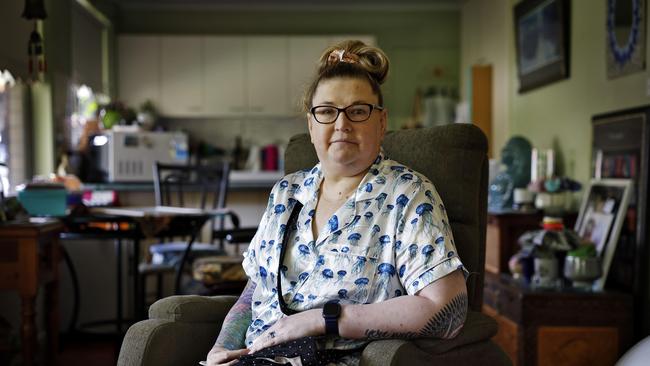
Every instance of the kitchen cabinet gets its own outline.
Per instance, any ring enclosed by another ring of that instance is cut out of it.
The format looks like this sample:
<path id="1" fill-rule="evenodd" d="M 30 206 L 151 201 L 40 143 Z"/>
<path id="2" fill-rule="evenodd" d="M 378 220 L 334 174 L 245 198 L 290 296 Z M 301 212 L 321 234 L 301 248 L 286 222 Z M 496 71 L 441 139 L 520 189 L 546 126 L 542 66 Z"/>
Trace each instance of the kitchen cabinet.
<path id="1" fill-rule="evenodd" d="M 246 61 L 246 45 L 244 37 L 207 37 L 203 38 L 204 94 L 203 104 L 206 115 L 238 116 L 246 112 L 247 104 L 245 59 Z"/>
<path id="2" fill-rule="evenodd" d="M 155 105 L 160 106 L 160 63 L 161 59 L 160 50 L 160 39 L 155 36 L 125 36 L 119 38 L 118 51 L 118 92 L 119 98 L 130 106 L 138 108 L 146 101 L 151 100 Z"/>
<path id="3" fill-rule="evenodd" d="M 161 70 L 160 75 L 160 102 L 159 109 L 162 114 L 168 116 L 199 116 L 204 114 L 203 107 L 203 64 L 202 45 L 200 37 L 178 36 L 165 36 L 160 39 Z"/>
<path id="4" fill-rule="evenodd" d="M 287 83 L 289 72 L 287 60 L 288 46 L 288 38 L 280 36 L 270 37 L 247 37 L 247 55 L 246 59 L 247 75 L 248 115 L 273 115 L 280 116 L 289 114 L 289 101 Z"/>
<path id="5" fill-rule="evenodd" d="M 306 86 L 314 75 L 320 54 L 327 46 L 345 39 L 359 39 L 374 45 L 374 38 L 370 36 L 203 36 L 153 36 L 123 35 L 118 37 L 119 49 L 119 98 L 128 105 L 138 108 L 145 100 L 152 100 L 163 116 L 182 117 L 295 116 L 301 112 L 300 101 Z"/>
<path id="6" fill-rule="evenodd" d="M 319 62 L 319 58 L 324 49 L 330 44 L 328 37 L 316 36 L 295 36 L 289 38 L 288 63 L 290 71 L 288 84 L 289 90 L 290 111 L 299 115 L 302 111 L 301 106 L 301 102 L 303 94 L 312 78 L 315 74 Z"/>

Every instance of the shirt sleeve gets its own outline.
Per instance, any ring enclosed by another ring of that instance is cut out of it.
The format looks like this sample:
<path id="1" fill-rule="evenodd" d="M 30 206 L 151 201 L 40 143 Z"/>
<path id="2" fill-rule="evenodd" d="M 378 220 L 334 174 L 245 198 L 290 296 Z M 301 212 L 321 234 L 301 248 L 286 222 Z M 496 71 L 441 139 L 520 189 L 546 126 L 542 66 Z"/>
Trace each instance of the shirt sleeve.
<path id="1" fill-rule="evenodd" d="M 408 294 L 413 295 L 428 285 L 458 269 L 463 267 L 462 263 L 456 252 L 452 233 L 443 203 L 432 184 L 427 182 L 418 190 L 413 195 L 404 209 L 403 215 L 398 221 L 397 238 L 401 243 L 395 253 L 395 259 L 399 277 Z"/>
<path id="2" fill-rule="evenodd" d="M 244 270 L 248 277 L 254 282 L 259 283 L 259 262 L 256 255 L 260 252 L 260 248 L 264 237 L 269 228 L 269 219 L 272 213 L 271 211 L 274 206 L 274 197 L 277 197 L 278 183 L 276 183 L 271 192 L 266 208 L 256 232 L 247 249 L 243 254 L 244 258 L 242 264 Z"/>

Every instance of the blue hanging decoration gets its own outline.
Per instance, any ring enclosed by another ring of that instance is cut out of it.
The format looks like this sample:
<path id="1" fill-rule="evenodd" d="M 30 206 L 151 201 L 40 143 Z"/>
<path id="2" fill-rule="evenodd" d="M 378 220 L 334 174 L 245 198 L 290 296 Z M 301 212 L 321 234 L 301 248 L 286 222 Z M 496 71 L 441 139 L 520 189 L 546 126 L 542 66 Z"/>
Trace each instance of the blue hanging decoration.
<path id="1" fill-rule="evenodd" d="M 632 19 L 631 28 L 628 36 L 627 41 L 624 45 L 619 45 L 616 38 L 616 25 L 615 21 L 616 15 L 616 0 L 608 0 L 607 25 L 608 43 L 616 64 L 620 67 L 622 67 L 630 61 L 636 49 L 639 36 L 641 19 L 640 10 L 640 5 L 639 0 L 632 0 Z"/>

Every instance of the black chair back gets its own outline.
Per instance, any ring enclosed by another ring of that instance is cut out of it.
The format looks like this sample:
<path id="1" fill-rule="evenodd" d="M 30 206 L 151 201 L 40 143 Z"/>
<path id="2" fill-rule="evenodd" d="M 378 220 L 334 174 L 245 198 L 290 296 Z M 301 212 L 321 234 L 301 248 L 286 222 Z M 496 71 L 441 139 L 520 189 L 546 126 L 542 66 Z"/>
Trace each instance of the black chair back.
<path id="1" fill-rule="evenodd" d="M 156 205 L 208 209 L 217 209 L 225 207 L 228 187 L 230 168 L 227 162 L 210 165 L 185 165 L 167 164 L 156 162 L 154 166 L 154 188 Z M 211 241 L 215 240 L 215 231 L 224 230 L 224 217 L 211 221 L 212 232 Z"/>

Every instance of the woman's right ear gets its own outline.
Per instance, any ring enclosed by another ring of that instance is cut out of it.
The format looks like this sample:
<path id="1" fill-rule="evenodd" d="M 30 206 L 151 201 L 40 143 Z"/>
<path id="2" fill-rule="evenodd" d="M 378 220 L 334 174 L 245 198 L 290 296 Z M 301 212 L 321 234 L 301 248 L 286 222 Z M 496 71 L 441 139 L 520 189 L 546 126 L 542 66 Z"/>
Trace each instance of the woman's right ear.
<path id="1" fill-rule="evenodd" d="M 312 130 L 313 123 L 311 123 L 311 114 L 309 113 L 307 113 L 307 121 L 308 129 L 310 137 L 310 140 L 312 144 L 314 144 Z"/>

